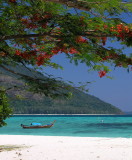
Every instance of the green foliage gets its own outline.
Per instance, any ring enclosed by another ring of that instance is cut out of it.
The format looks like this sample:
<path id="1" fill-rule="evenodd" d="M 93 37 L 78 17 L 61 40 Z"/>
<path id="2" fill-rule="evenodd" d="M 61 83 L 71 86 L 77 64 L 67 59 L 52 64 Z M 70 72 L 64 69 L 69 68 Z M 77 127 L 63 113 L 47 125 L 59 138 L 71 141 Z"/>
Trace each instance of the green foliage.
<path id="1" fill-rule="evenodd" d="M 31 98 L 30 100 L 26 99 L 24 100 L 10 99 L 11 101 L 10 107 L 12 107 L 15 115 L 15 113 L 18 114 L 122 114 L 122 111 L 108 103 L 104 102 L 97 98 L 88 94 L 82 93 L 84 92 L 79 92 L 78 90 L 74 90 L 73 92 L 72 90 L 73 96 L 72 95 L 71 99 L 68 100 L 60 98 L 59 98 L 55 100 L 43 97 L 43 98 L 36 100 L 38 99 L 33 99 Z"/>
<path id="2" fill-rule="evenodd" d="M 117 31 L 113 31 L 111 32 L 110 28 L 122 23 L 122 19 L 121 14 L 124 12 L 129 12 L 130 4 L 124 3 L 120 0 L 110 0 L 104 1 L 100 0 L 90 1 L 89 0 L 76 2 L 81 4 L 82 10 L 80 11 L 76 9 L 76 13 L 71 13 L 70 8 L 65 8 L 61 5 L 61 1 L 57 3 L 53 3 L 52 1 L 33 1 L 31 0 L 17 1 L 13 3 L 9 0 L 3 0 L 0 6 L 1 10 L 0 26 L 1 30 L 0 35 L 3 39 L 1 41 L 2 43 L 0 47 L 2 54 L 5 53 L 7 58 L 2 59 L 1 63 L 10 62 L 21 62 L 27 64 L 36 65 L 36 61 L 37 57 L 28 58 L 24 57 L 19 57 L 15 55 L 16 50 L 19 49 L 21 53 L 26 51 L 29 54 L 34 51 L 37 55 L 44 53 L 54 56 L 52 52 L 56 47 L 62 49 L 69 59 L 77 65 L 79 62 L 84 63 L 90 67 L 94 67 L 98 62 L 103 63 L 102 58 L 98 52 L 102 52 L 105 57 L 106 48 L 107 48 L 107 54 L 111 54 L 111 50 L 104 46 L 102 46 L 102 37 L 108 37 L 112 40 L 114 37 L 119 43 L 123 39 L 122 45 L 131 46 L 131 37 L 116 37 Z M 41 61 L 40 65 L 49 66 L 56 68 L 60 67 L 47 58 L 44 62 Z M 106 59 L 104 60 L 108 62 L 110 61 L 118 67 L 118 61 L 124 62 L 128 65 L 127 56 L 123 60 L 117 58 L 116 62 L 113 58 Z M 76 37 L 80 36 L 86 39 L 88 43 L 76 43 Z M 70 48 L 77 50 L 79 54 L 70 54 Z M 83 11 L 87 5 L 89 9 L 87 13 Z M 113 47 L 113 54 L 116 54 L 116 49 Z M 34 50 L 36 49 L 32 46 L 36 46 L 37 50 L 40 50 L 40 52 Z M 131 26 L 128 24 L 124 23 L 123 25 Z M 104 27 L 104 25 L 108 27 L 108 29 Z M 40 35 L 35 37 L 34 35 Z M 77 7 L 77 5 L 74 6 Z"/>
<path id="3" fill-rule="evenodd" d="M 36 75 L 35 72 L 31 74 L 26 71 L 26 73 L 22 70 L 14 70 L 14 67 L 18 67 L 21 64 L 30 71 L 31 71 L 29 66 L 36 68 L 36 73 L 38 68 L 49 66 L 58 69 L 63 67 L 53 62 L 52 57 L 61 53 L 64 53 L 69 60 L 77 65 L 80 63 L 85 63 L 92 70 L 102 71 L 99 73 L 103 73 L 100 77 L 104 76 L 108 72 L 111 70 L 105 65 L 109 63 L 116 67 L 121 66 L 130 70 L 130 65 L 132 65 L 132 58 L 113 47 L 106 45 L 105 46 L 107 39 L 112 42 L 113 40 L 119 42 L 122 47 L 131 47 L 132 43 L 132 31 L 131 24 L 122 21 L 122 17 L 123 13 L 129 13 L 131 10 L 131 3 L 126 3 L 119 0 L 77 0 L 72 2 L 61 0 L 52 0 L 48 1 L 40 0 L 1 0 L 0 5 L 0 67 L 16 77 L 24 81 L 21 85 L 16 81 L 10 86 L 5 84 L 6 92 L 11 88 L 17 88 L 26 90 L 36 93 L 42 94 L 48 97 L 71 97 L 71 85 L 67 85 L 61 80 L 58 81 L 54 78 L 50 76 L 48 77 L 43 77 L 40 73 Z M 2 115 L 1 120 L 1 126 L 4 125 L 3 120 L 8 116 L 10 111 L 7 106 L 6 93 L 1 92 L 1 106 L 0 110 Z M 82 85 L 79 89 L 85 90 L 85 85 Z M 17 97 L 22 98 L 20 95 L 16 93 Z M 9 67 L 13 65 L 13 68 Z M 5 107 L 5 112 L 3 109 Z"/>
<path id="4" fill-rule="evenodd" d="M 10 115 L 12 112 L 12 110 L 9 106 L 7 97 L 4 89 L 0 88 L 0 127 L 4 126 L 5 124 L 6 126 L 6 122 L 4 120 L 9 117 L 10 117 Z"/>

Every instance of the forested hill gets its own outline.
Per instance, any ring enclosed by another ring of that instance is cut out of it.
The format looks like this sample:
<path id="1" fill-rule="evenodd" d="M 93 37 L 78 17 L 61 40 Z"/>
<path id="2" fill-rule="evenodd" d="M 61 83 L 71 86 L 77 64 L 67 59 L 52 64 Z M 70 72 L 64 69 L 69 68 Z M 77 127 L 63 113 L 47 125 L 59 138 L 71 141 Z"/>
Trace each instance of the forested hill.
<path id="1" fill-rule="evenodd" d="M 19 114 L 122 114 L 122 111 L 114 106 L 110 104 L 103 101 L 96 97 L 82 92 L 76 89 L 73 90 L 73 96 L 72 98 L 68 100 L 63 98 L 58 99 L 54 99 L 54 100 L 38 94 L 33 94 L 24 90 L 14 89 L 8 92 L 10 100 L 11 100 L 10 105 L 13 109 L 14 113 Z M 7 87 L 8 86 L 9 87 L 15 85 L 22 85 L 20 84 L 24 83 L 16 78 L 17 77 L 1 68 L 0 69 L 0 79 L 1 86 L 3 85 Z M 17 66 L 16 70 L 20 70 L 27 75 L 31 72 L 27 70 L 21 66 Z M 17 99 L 15 95 L 23 95 L 21 96 L 26 98 Z"/>

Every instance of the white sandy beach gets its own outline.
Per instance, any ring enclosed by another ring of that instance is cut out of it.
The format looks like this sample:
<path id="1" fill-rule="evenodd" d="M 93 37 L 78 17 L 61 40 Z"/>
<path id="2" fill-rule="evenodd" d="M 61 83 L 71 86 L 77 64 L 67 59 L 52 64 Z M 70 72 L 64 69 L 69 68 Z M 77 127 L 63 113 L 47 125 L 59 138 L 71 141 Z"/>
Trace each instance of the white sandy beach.
<path id="1" fill-rule="evenodd" d="M 7 151 L 0 150 L 0 160 L 132 160 L 132 138 L 110 138 L 78 137 L 69 137 L 41 136 L 33 136 L 13 135 L 0 135 L 0 146 L 3 145 L 10 148 L 10 146 L 14 145 L 16 146 L 20 146 L 23 148 L 16 148 L 15 150 L 9 151 L 5 150 Z"/>

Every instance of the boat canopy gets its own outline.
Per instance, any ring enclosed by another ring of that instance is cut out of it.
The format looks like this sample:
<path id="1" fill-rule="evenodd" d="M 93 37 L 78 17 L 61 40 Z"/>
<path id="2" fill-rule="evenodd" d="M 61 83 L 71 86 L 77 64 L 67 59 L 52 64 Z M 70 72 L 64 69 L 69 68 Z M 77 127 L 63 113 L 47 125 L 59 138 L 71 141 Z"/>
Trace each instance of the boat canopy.
<path id="1" fill-rule="evenodd" d="M 31 125 L 36 126 L 42 126 L 42 124 L 40 123 L 31 123 Z"/>

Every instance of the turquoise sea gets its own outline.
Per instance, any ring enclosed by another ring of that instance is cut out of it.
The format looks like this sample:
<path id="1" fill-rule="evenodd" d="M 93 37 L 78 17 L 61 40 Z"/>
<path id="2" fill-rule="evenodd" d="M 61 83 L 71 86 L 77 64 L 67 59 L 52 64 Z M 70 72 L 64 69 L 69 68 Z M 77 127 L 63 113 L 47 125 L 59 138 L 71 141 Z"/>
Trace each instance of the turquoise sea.
<path id="1" fill-rule="evenodd" d="M 132 115 L 21 115 L 17 115 L 7 119 L 6 122 L 7 122 L 7 126 L 1 127 L 0 130 L 0 135 L 30 135 L 49 136 L 64 136 L 85 137 L 119 137 L 132 138 Z M 44 125 L 53 121 L 56 120 L 56 122 L 52 128 L 32 129 L 25 129 L 21 128 L 20 124 L 30 124 L 33 122 L 38 122 L 44 124 Z"/>

